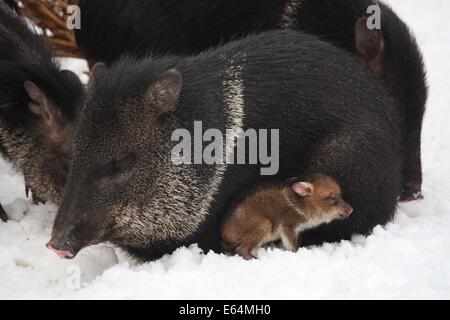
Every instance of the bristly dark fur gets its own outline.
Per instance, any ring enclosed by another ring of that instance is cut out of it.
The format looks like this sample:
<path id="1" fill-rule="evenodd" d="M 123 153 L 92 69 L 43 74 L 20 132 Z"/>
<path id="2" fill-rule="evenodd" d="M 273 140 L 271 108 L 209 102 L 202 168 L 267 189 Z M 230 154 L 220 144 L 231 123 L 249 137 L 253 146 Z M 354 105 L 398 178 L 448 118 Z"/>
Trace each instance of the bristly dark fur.
<path id="1" fill-rule="evenodd" d="M 155 259 L 181 246 L 198 243 L 203 250 L 220 250 L 220 227 L 224 214 L 243 191 L 266 181 L 283 181 L 294 176 L 306 176 L 318 171 L 335 178 L 343 190 L 343 197 L 356 210 L 348 220 L 335 222 L 307 233 L 303 239 L 305 244 L 349 239 L 353 233 L 369 234 L 375 225 L 387 223 L 394 216 L 400 184 L 399 134 L 394 103 L 383 88 L 368 74 L 360 68 L 350 54 L 315 37 L 297 32 L 275 31 L 249 37 L 193 57 L 150 58 L 142 60 L 123 58 L 108 70 L 99 71 L 92 88 L 91 97 L 81 114 L 74 140 L 73 157 L 64 199 L 55 221 L 50 247 L 76 254 L 83 247 L 105 241 L 115 243 L 142 260 Z M 170 140 L 174 129 L 185 128 L 192 133 L 194 120 L 202 120 L 204 129 L 215 128 L 222 132 L 242 122 L 243 129 L 280 129 L 280 172 L 274 177 L 261 177 L 259 165 L 229 165 L 225 167 L 203 165 L 176 165 L 170 160 L 171 151 L 176 142 Z M 164 99 L 179 85 L 180 73 L 182 77 L 182 88 L 174 108 L 165 109 Z"/>
<path id="2" fill-rule="evenodd" d="M 0 0 L 2 1 L 12 9 L 16 12 L 19 13 L 20 9 L 18 4 L 16 0 Z"/>
<path id="3" fill-rule="evenodd" d="M 13 163 L 24 174 L 27 185 L 33 192 L 34 196 L 43 200 L 57 202 L 61 199 L 67 167 L 67 158 L 70 154 L 70 144 L 72 128 L 76 117 L 77 110 L 81 106 L 84 94 L 82 84 L 74 74 L 68 71 L 60 71 L 58 64 L 54 61 L 50 50 L 39 36 L 33 33 L 21 18 L 3 3 L 0 3 L 0 150 L 2 155 Z M 50 111 L 54 114 L 54 127 L 46 127 L 47 120 L 30 111 L 31 99 L 24 86 L 27 81 L 35 84 L 43 93 L 48 98 Z"/>
<path id="4" fill-rule="evenodd" d="M 92 63 L 100 61 L 110 64 L 124 54 L 132 54 L 145 57 L 148 53 L 157 54 L 192 54 L 248 34 L 282 28 L 296 29 L 319 36 L 329 42 L 357 55 L 357 49 L 355 45 L 355 24 L 359 18 L 365 17 L 368 6 L 378 3 L 381 8 L 381 24 L 385 47 L 381 60 L 380 73 L 375 75 L 384 85 L 395 100 L 400 116 L 400 125 L 403 137 L 403 186 L 400 198 L 405 200 L 420 196 L 422 180 L 421 161 L 421 135 L 422 123 L 427 97 L 427 85 L 422 57 L 415 40 L 405 23 L 387 5 L 375 0 L 198 0 L 194 1 L 188 0 L 81 0 L 80 5 L 83 15 L 82 28 L 76 32 L 77 40 L 83 52 Z"/>

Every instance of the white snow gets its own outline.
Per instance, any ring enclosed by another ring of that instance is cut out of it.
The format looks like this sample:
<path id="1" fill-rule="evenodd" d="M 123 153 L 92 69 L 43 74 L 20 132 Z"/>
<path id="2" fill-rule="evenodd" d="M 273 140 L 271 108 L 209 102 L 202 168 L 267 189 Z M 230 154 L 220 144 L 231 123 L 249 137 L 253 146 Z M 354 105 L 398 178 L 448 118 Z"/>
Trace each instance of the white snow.
<path id="1" fill-rule="evenodd" d="M 51 205 L 34 206 L 25 196 L 23 178 L 12 169 L 10 165 L 0 159 L 0 199 L 12 220 L 5 224 L 0 222 L 0 298 L 61 298 L 190 299 L 299 299 L 322 298 L 363 299 L 367 298 L 432 299 L 450 299 L 450 166 L 450 145 L 447 140 L 450 133 L 450 95 L 448 78 L 450 73 L 450 26 L 448 22 L 450 14 L 450 0 L 389 0 L 391 4 L 413 29 L 423 50 L 429 74 L 430 96 L 424 127 L 423 140 L 424 188 L 425 200 L 400 205 L 395 221 L 384 227 L 377 227 L 370 237 L 355 236 L 353 241 L 300 250 L 294 254 L 276 249 L 260 250 L 260 259 L 248 262 L 236 257 L 229 257 L 212 253 L 202 254 L 197 247 L 183 248 L 155 262 L 139 265 L 128 259 L 124 253 L 104 245 L 83 250 L 76 259 L 69 261 L 60 260 L 44 246 L 49 237 L 56 208 Z M 68 67 L 80 71 L 85 64 L 72 60 Z M 77 288 L 78 272 L 81 273 L 82 288 Z"/>

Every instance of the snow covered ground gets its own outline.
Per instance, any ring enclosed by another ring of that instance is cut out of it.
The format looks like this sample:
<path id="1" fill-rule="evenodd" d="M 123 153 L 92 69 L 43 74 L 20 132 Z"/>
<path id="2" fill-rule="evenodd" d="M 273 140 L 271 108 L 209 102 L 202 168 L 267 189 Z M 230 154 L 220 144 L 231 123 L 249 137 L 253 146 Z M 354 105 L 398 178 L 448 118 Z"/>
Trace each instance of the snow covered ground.
<path id="1" fill-rule="evenodd" d="M 388 0 L 413 29 L 423 50 L 429 74 L 430 96 L 423 134 L 424 191 L 426 200 L 400 205 L 395 221 L 385 227 L 377 227 L 370 237 L 355 236 L 353 241 L 300 250 L 297 254 L 274 250 L 262 251 L 260 259 L 248 262 L 239 258 L 213 254 L 203 254 L 195 246 L 180 249 L 156 262 L 138 265 L 131 261 L 121 252 L 105 245 L 83 250 L 75 260 L 61 261 L 44 246 L 49 237 L 56 207 L 48 205 L 33 206 L 25 197 L 23 178 L 6 163 L 0 159 L 0 199 L 13 220 L 5 224 L 0 222 L 0 298 L 82 298 L 217 299 L 269 299 L 350 298 L 450 299 L 450 146 L 448 139 L 450 132 L 450 96 L 448 76 L 450 72 L 450 26 L 448 22 L 450 14 L 450 0 Z M 72 67 L 79 70 L 79 63 L 71 62 Z M 77 282 L 81 276 L 81 287 Z"/>

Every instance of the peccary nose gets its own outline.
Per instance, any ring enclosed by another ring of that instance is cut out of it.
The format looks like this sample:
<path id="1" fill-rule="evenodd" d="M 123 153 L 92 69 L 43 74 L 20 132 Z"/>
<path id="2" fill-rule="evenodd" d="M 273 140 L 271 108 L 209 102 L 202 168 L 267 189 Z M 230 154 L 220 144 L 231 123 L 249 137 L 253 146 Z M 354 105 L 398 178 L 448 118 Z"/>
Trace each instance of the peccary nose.
<path id="1" fill-rule="evenodd" d="M 351 215 L 353 211 L 353 208 L 349 205 L 347 205 L 345 209 L 345 212 L 347 217 Z"/>
<path id="2" fill-rule="evenodd" d="M 347 218 L 352 214 L 353 210 L 353 209 L 349 204 L 345 203 L 343 208 L 343 212 L 341 212 L 340 217 L 341 219 L 345 219 Z"/>
<path id="3" fill-rule="evenodd" d="M 57 254 L 59 258 L 64 259 L 70 259 L 74 258 L 75 254 L 69 251 L 70 250 L 61 249 L 56 246 L 50 242 L 46 245 L 47 248 L 53 251 Z"/>

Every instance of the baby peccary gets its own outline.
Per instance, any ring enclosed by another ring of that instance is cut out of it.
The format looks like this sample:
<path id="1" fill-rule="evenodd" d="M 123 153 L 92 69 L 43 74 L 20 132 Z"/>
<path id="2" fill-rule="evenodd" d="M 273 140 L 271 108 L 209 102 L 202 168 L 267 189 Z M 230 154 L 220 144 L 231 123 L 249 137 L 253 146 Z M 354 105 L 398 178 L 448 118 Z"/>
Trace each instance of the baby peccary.
<path id="1" fill-rule="evenodd" d="M 299 233 L 305 230 L 314 228 L 320 225 L 329 223 L 334 220 L 348 218 L 353 211 L 352 207 L 342 199 L 341 189 L 336 181 L 330 177 L 322 174 L 317 173 L 312 175 L 310 179 L 302 182 L 297 179 L 290 179 L 285 185 L 268 185 L 260 188 L 250 195 L 236 207 L 225 221 L 222 228 L 222 245 L 225 250 L 235 252 L 247 260 L 253 259 L 255 250 L 267 243 L 281 239 L 284 248 L 294 252 L 298 250 L 299 242 Z"/>
<path id="2" fill-rule="evenodd" d="M 60 70 L 58 65 L 54 61 L 50 50 L 38 35 L 34 34 L 15 12 L 8 7 L 0 1 L 0 156 L 13 163 L 16 168 L 24 174 L 27 191 L 32 190 L 34 200 L 60 202 L 67 173 L 67 162 L 71 149 L 71 141 L 76 111 L 82 103 L 84 94 L 82 84 L 76 75 L 70 71 Z"/>

